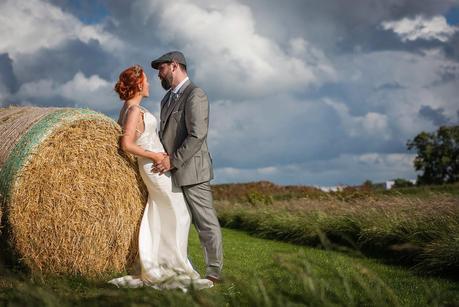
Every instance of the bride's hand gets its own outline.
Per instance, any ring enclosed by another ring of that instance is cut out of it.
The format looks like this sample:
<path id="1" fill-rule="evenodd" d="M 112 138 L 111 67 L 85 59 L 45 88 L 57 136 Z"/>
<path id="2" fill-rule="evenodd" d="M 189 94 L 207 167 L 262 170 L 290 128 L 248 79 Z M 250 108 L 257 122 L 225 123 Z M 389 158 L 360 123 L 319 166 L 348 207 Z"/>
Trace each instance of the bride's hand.
<path id="1" fill-rule="evenodd" d="M 152 157 L 152 161 L 153 159 L 154 164 L 157 164 L 161 162 L 164 158 L 168 156 L 168 154 L 166 153 L 157 152 L 159 153 L 155 153 Z"/>

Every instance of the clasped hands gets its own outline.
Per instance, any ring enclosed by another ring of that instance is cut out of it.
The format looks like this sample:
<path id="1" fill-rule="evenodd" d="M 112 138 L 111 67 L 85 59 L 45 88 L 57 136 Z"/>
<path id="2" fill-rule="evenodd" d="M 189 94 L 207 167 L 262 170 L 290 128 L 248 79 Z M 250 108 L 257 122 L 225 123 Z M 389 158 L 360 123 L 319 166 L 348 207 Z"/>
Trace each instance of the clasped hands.
<path id="1" fill-rule="evenodd" d="M 166 153 L 161 153 L 159 158 L 154 160 L 154 164 L 152 168 L 152 172 L 154 173 L 158 173 L 161 175 L 172 169 L 169 155 Z"/>

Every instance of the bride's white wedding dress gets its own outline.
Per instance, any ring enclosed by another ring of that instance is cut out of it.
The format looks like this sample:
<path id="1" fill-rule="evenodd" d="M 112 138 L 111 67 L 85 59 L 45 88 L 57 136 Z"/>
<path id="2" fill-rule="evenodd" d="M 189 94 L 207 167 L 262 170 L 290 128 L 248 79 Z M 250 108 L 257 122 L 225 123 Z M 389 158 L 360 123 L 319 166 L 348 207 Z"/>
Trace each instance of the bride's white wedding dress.
<path id="1" fill-rule="evenodd" d="M 152 161 L 146 158 L 138 157 L 139 171 L 148 190 L 148 200 L 141 222 L 139 236 L 139 253 L 141 272 L 137 275 L 128 275 L 110 280 L 109 283 L 123 287 L 133 287 L 150 286 L 157 289 L 180 289 L 184 291 L 190 288 L 198 289 L 212 287 L 214 283 L 207 279 L 200 279 L 199 273 L 194 270 L 187 256 L 188 237 L 191 219 L 184 197 L 180 188 L 175 186 L 172 181 L 169 172 L 162 175 L 152 172 Z M 157 152 L 165 152 L 157 132 L 157 120 L 151 113 L 141 108 L 144 115 L 145 131 L 136 139 L 136 144 L 146 150 Z"/>

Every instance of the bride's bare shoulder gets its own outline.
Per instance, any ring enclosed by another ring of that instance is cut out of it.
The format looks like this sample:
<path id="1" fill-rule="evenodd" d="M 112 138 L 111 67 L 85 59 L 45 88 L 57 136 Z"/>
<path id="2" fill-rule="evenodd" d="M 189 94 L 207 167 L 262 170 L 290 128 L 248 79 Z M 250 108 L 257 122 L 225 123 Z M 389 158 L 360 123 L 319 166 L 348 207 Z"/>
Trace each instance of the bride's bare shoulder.
<path id="1" fill-rule="evenodd" d="M 127 105 L 129 106 L 123 105 L 123 106 L 120 111 L 118 119 L 118 123 L 121 127 L 122 126 L 124 125 L 128 117 L 133 117 L 131 116 L 137 117 L 140 113 L 143 117 L 144 112 L 149 112 L 144 108 L 138 105 L 132 104 L 134 105 Z"/>

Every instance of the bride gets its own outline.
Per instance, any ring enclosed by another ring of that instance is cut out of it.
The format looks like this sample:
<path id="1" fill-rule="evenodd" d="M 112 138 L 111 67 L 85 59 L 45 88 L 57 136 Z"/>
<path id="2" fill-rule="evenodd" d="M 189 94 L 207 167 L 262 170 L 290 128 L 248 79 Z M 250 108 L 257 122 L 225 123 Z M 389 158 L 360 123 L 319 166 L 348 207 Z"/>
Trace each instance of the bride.
<path id="1" fill-rule="evenodd" d="M 157 120 L 153 115 L 140 105 L 143 97 L 149 97 L 149 85 L 147 77 L 143 70 L 138 64 L 126 69 L 120 74 L 119 79 L 115 86 L 115 90 L 124 102 L 118 122 L 123 127 L 123 134 L 120 143 L 122 149 L 137 156 L 140 174 L 148 190 L 148 199 L 141 222 L 139 236 L 139 256 L 141 270 L 137 276 L 129 275 L 113 279 L 108 282 L 117 286 L 130 287 L 150 286 L 157 289 L 172 289 L 176 288 L 186 291 L 190 288 L 198 289 L 212 287 L 214 283 L 207 279 L 200 279 L 199 275 L 193 268 L 187 257 L 188 236 L 191 220 L 189 212 L 181 189 L 175 186 L 171 179 L 170 172 L 162 175 L 152 172 L 152 165 L 159 162 L 167 155 L 160 141 L 157 131 Z"/>

